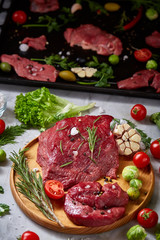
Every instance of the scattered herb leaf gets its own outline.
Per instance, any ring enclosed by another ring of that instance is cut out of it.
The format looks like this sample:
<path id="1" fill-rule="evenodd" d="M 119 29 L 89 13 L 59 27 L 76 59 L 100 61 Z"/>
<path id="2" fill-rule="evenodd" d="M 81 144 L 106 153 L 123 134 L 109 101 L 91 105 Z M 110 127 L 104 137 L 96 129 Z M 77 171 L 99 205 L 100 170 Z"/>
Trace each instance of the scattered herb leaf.
<path id="1" fill-rule="evenodd" d="M 0 204 L 0 216 L 2 216 L 10 212 L 8 211 L 10 210 L 8 205 L 1 203 Z"/>
<path id="2" fill-rule="evenodd" d="M 0 186 L 0 193 L 3 194 L 4 192 L 4 190 L 2 186 Z"/>
<path id="3" fill-rule="evenodd" d="M 64 167 L 71 164 L 73 161 L 69 161 L 71 162 L 68 162 L 64 164 L 63 164 L 59 167 Z"/>

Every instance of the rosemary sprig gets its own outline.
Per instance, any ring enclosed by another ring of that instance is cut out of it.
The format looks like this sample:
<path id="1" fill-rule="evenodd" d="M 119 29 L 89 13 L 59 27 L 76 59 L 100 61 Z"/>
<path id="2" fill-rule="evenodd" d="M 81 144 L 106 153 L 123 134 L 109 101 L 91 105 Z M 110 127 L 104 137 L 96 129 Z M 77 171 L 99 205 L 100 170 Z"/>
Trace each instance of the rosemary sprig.
<path id="1" fill-rule="evenodd" d="M 68 162 L 64 164 L 63 164 L 59 167 L 64 167 L 71 164 L 73 161 L 69 161 L 71 162 Z"/>
<path id="2" fill-rule="evenodd" d="M 96 129 L 93 125 L 92 130 L 90 127 L 86 127 L 88 128 L 86 129 L 88 133 L 89 138 L 88 139 L 89 144 L 89 148 L 91 152 L 91 156 L 90 157 L 93 162 L 96 163 L 96 162 L 93 158 L 93 154 L 95 146 L 95 143 L 101 139 L 97 139 L 97 134 L 96 136 L 97 127 Z"/>
<path id="3" fill-rule="evenodd" d="M 16 136 L 21 136 L 28 128 L 28 126 L 24 124 L 20 124 L 22 125 L 8 126 L 5 130 L 0 136 L 0 146 L 3 146 L 7 144 L 13 144 L 17 142 L 15 140 Z"/>
<path id="4" fill-rule="evenodd" d="M 62 139 L 60 142 L 60 150 L 62 154 L 63 155 L 64 155 L 62 145 Z"/>
<path id="5" fill-rule="evenodd" d="M 61 131 L 67 128 L 69 126 L 67 125 L 62 128 L 55 130 L 57 131 Z"/>
<path id="6" fill-rule="evenodd" d="M 28 165 L 24 153 L 29 149 L 25 149 L 23 150 L 19 150 L 19 151 L 18 155 L 14 150 L 9 158 L 14 164 L 13 163 L 13 168 L 19 176 L 17 183 L 16 181 L 16 186 L 19 192 L 21 193 L 27 198 L 34 203 L 39 210 L 49 219 L 53 221 L 58 223 L 61 227 L 64 227 L 55 214 L 51 203 L 50 200 L 45 193 L 43 185 L 43 183 L 41 175 L 37 176 L 35 171 L 29 171 Z"/>

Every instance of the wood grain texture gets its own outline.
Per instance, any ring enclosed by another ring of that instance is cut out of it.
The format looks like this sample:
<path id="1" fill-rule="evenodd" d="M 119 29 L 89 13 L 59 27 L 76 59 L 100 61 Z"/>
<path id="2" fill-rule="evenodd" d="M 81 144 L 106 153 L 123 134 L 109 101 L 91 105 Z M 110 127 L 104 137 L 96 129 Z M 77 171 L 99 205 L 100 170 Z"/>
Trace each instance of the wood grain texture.
<path id="1" fill-rule="evenodd" d="M 56 215 L 60 220 L 64 226 L 64 227 L 59 226 L 57 223 L 47 219 L 38 209 L 35 205 L 20 193 L 16 190 L 15 182 L 18 181 L 18 176 L 15 171 L 11 168 L 10 179 L 10 184 L 12 193 L 17 203 L 24 213 L 31 219 L 41 225 L 52 230 L 65 233 L 74 234 L 90 234 L 99 233 L 115 229 L 125 224 L 135 217 L 138 211 L 147 205 L 151 198 L 153 192 L 154 186 L 154 175 L 153 170 L 151 165 L 149 165 L 144 169 L 138 171 L 140 172 L 139 179 L 142 179 L 143 185 L 141 191 L 140 198 L 136 201 L 130 201 L 126 207 L 126 211 L 124 217 L 112 224 L 100 227 L 90 227 L 78 226 L 72 223 L 68 218 L 63 210 L 63 200 L 52 201 L 53 207 Z M 41 174 L 41 168 L 36 162 L 38 142 L 38 138 L 36 138 L 24 147 L 29 148 L 29 149 L 26 153 L 28 164 L 30 169 L 38 168 Z M 126 191 L 129 187 L 129 183 L 123 179 L 121 174 L 124 167 L 128 165 L 134 165 L 130 158 L 127 160 L 120 156 L 120 166 L 118 172 L 119 177 L 112 182 L 118 182 L 122 189 Z M 100 179 L 99 181 L 103 186 L 104 182 L 104 179 Z"/>

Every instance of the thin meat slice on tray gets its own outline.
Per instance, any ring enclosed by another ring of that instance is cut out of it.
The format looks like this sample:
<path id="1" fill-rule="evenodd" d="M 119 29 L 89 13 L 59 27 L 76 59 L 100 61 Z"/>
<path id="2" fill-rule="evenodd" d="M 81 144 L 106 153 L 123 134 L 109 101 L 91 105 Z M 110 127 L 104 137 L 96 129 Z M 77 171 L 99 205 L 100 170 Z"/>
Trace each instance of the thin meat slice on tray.
<path id="1" fill-rule="evenodd" d="M 109 176 L 112 178 L 116 178 L 116 172 L 119 166 L 119 156 L 117 147 L 115 141 L 114 137 L 110 129 L 110 123 L 112 120 L 114 118 L 108 115 L 94 116 L 90 116 L 86 115 L 81 117 L 74 117 L 66 119 L 60 121 L 53 127 L 40 134 L 39 139 L 39 145 L 37 155 L 37 160 L 38 164 L 42 167 L 42 175 L 44 183 L 46 180 L 53 179 L 58 180 L 63 183 L 65 189 L 67 189 L 78 183 L 82 181 L 94 181 L 100 178 L 105 176 Z"/>
<path id="2" fill-rule="evenodd" d="M 146 44 L 154 48 L 160 48 L 160 33 L 158 31 L 154 31 L 153 33 L 145 38 Z"/>
<path id="3" fill-rule="evenodd" d="M 18 76 L 31 80 L 54 82 L 55 82 L 57 77 L 58 77 L 58 72 L 53 66 L 45 64 L 44 65 L 34 61 L 28 60 L 30 59 L 23 58 L 16 54 L 11 55 L 3 54 L 1 56 L 1 61 L 9 63 L 14 69 Z"/>
<path id="4" fill-rule="evenodd" d="M 47 40 L 45 35 L 41 35 L 40 37 L 34 38 L 27 37 L 22 40 L 21 43 L 26 44 L 30 47 L 31 47 L 37 50 L 44 50 L 46 49 L 45 45 L 46 47 Z"/>
<path id="5" fill-rule="evenodd" d="M 160 93 L 160 73 L 156 73 L 154 78 L 150 86 L 156 89 L 157 91 L 155 92 Z"/>
<path id="6" fill-rule="evenodd" d="M 67 28 L 65 32 L 64 31 L 64 36 L 66 40 L 70 45 L 72 47 L 75 45 L 79 46 L 86 50 L 90 49 L 91 50 L 96 51 L 98 54 L 103 55 L 112 55 L 110 54 L 120 55 L 122 51 L 122 44 L 121 40 L 117 37 L 100 29 L 100 28 L 95 26 L 91 24 L 84 24 L 79 27 L 74 29 L 72 28 Z"/>
<path id="7" fill-rule="evenodd" d="M 137 72 L 136 72 L 133 76 L 124 80 L 118 81 L 117 84 L 118 88 L 121 89 L 135 89 L 144 87 L 148 87 L 149 85 L 149 83 L 154 77 L 157 72 L 158 71 L 152 70 L 142 70 Z"/>
<path id="8" fill-rule="evenodd" d="M 90 227 L 97 227 L 111 224 L 124 216 L 125 212 L 125 207 L 128 203 L 128 197 L 127 192 L 123 191 L 117 183 L 113 184 L 109 183 L 106 184 L 102 187 L 100 183 L 96 182 L 81 182 L 69 189 L 65 197 L 64 210 L 68 217 L 74 224 L 79 225 Z"/>
<path id="9" fill-rule="evenodd" d="M 30 11 L 33 12 L 41 13 L 45 13 L 58 10 L 59 8 L 59 4 L 58 0 L 30 0 Z"/>

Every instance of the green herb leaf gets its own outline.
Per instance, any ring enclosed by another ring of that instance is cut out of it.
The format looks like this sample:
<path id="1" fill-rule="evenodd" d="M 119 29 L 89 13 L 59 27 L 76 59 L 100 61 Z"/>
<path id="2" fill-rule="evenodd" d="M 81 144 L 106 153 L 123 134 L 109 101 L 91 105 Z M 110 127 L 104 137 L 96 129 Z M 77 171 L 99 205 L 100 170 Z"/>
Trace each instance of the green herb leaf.
<path id="1" fill-rule="evenodd" d="M 10 212 L 8 211 L 10 210 L 8 205 L 1 203 L 0 204 L 0 216 L 2 216 Z"/>
<path id="2" fill-rule="evenodd" d="M 26 125 L 24 124 L 20 124 L 22 125 L 8 126 L 5 130 L 0 136 L 0 146 L 3 146 L 7 144 L 12 144 L 16 143 L 15 138 L 18 136 L 20 136 L 28 129 L 30 128 Z"/>
<path id="3" fill-rule="evenodd" d="M 4 190 L 2 186 L 0 186 L 0 193 L 3 194 L 4 192 Z"/>
<path id="4" fill-rule="evenodd" d="M 14 164 L 13 163 L 13 168 L 19 176 L 20 176 L 18 181 L 16 183 L 17 190 L 21 193 L 32 202 L 33 202 L 38 209 L 49 219 L 52 221 L 57 222 L 62 228 L 63 226 L 62 224 L 56 216 L 49 198 L 48 197 L 45 193 L 45 190 L 44 190 L 42 178 L 40 174 L 39 174 L 38 178 L 35 171 L 29 171 L 29 170 L 26 158 L 24 154 L 29 149 L 25 149 L 23 150 L 19 150 L 19 151 L 18 155 L 16 152 L 12 152 L 12 154 L 9 158 Z"/>
<path id="5" fill-rule="evenodd" d="M 74 161 L 69 161 L 71 162 L 68 162 L 64 164 L 63 164 L 59 167 L 64 167 L 69 165 Z"/>
<path id="6" fill-rule="evenodd" d="M 150 121 L 156 124 L 159 129 L 160 129 L 160 112 L 155 112 L 157 113 L 153 113 L 150 117 Z"/>

